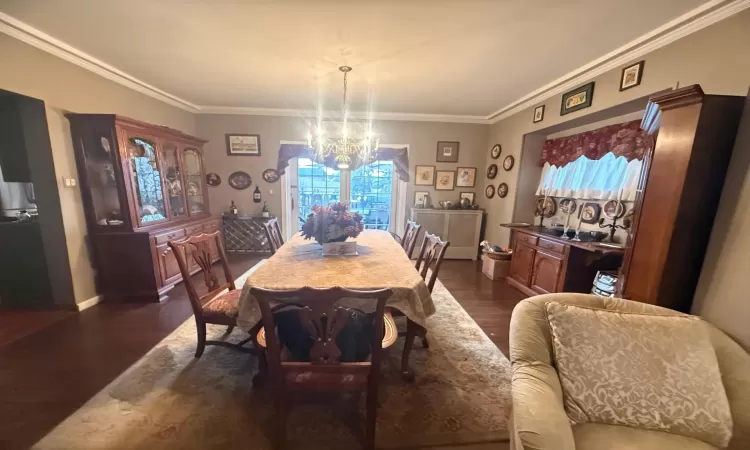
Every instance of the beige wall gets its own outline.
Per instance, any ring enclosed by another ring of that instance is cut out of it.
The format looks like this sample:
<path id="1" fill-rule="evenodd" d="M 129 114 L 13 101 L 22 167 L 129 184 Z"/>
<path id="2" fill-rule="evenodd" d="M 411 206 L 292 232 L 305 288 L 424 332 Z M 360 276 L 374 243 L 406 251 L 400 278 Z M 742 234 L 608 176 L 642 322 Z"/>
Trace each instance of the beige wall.
<path id="1" fill-rule="evenodd" d="M 218 214 L 228 209 L 229 204 L 232 199 L 243 213 L 258 213 L 263 205 L 252 203 L 252 194 L 256 183 L 260 185 L 263 199 L 267 201 L 272 214 L 282 218 L 280 183 L 268 184 L 260 177 L 265 168 L 276 168 L 280 141 L 304 141 L 307 133 L 306 122 L 300 118 L 242 115 L 197 115 L 197 134 L 210 142 L 206 144 L 205 161 L 207 172 L 216 172 L 222 177 L 222 185 L 209 189 L 212 213 Z M 435 165 L 437 170 L 454 170 L 459 166 L 478 167 L 478 176 L 483 170 L 484 158 L 483 153 L 489 127 L 485 125 L 423 122 L 381 121 L 374 124 L 374 128 L 381 136 L 382 144 L 409 144 L 410 181 L 407 191 L 407 206 L 413 204 L 415 190 L 429 191 L 433 204 L 440 200 L 458 201 L 459 192 L 475 192 L 478 199 L 483 187 L 478 184 L 473 188 L 457 188 L 453 191 L 435 191 L 431 187 L 413 186 L 414 165 Z M 261 157 L 228 156 L 226 152 L 225 133 L 252 133 L 261 135 Z M 459 163 L 436 163 L 436 146 L 439 141 L 460 141 Z M 233 190 L 226 182 L 228 175 L 237 170 L 243 170 L 250 174 L 254 185 L 244 191 Z"/>
<path id="2" fill-rule="evenodd" d="M 486 164 L 490 164 L 489 149 L 496 143 L 503 145 L 503 155 L 512 154 L 519 161 L 524 135 L 648 95 L 652 93 L 679 85 L 700 84 L 706 93 L 717 94 L 746 95 L 750 79 L 750 60 L 747 44 L 750 40 L 750 9 L 686 37 L 645 56 L 645 65 L 642 85 L 619 93 L 619 79 L 622 67 L 595 77 L 595 88 L 592 107 L 563 116 L 559 115 L 561 94 L 540 103 L 546 105 L 544 121 L 536 124 L 532 123 L 533 107 L 498 122 L 490 127 L 489 139 L 486 145 Z M 482 205 L 488 210 L 487 239 L 499 245 L 508 245 L 509 231 L 497 225 L 512 220 L 518 176 L 518 165 L 510 172 L 501 171 L 494 183 L 506 182 L 510 187 L 510 194 L 504 199 L 494 198 L 488 201 L 484 196 Z"/>
<path id="3" fill-rule="evenodd" d="M 191 134 L 195 132 L 195 116 L 189 113 L 138 93 L 30 46 L 4 34 L 0 34 L 0 60 L 5 62 L 0 72 L 0 88 L 40 99 L 45 102 L 54 162 L 62 209 L 75 301 L 82 302 L 96 295 L 93 278 L 93 272 L 86 244 L 86 228 L 80 191 L 76 189 L 67 189 L 62 186 L 62 176 L 77 177 L 68 121 L 63 115 L 65 111 L 95 113 L 116 113 L 157 124 L 166 125 Z"/>

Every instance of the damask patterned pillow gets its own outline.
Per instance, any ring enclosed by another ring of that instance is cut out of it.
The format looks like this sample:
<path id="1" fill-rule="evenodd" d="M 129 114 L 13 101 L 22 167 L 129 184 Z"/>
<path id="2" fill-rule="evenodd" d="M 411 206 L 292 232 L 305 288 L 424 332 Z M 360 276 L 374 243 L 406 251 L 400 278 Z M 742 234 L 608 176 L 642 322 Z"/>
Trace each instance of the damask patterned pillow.
<path id="1" fill-rule="evenodd" d="M 732 419 L 716 357 L 703 321 L 696 317 L 640 314 L 598 309 L 548 302 L 546 308 L 551 331 L 556 366 L 561 382 L 567 414 L 575 423 L 599 423 L 655 430 L 696 438 L 720 448 L 728 446 L 732 432 Z"/>

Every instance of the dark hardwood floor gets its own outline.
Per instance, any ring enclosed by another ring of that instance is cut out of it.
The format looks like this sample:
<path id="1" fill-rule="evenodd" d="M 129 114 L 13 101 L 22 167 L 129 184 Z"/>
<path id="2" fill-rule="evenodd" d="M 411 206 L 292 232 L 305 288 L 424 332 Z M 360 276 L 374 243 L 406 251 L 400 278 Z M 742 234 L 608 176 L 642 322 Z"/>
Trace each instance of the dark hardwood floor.
<path id="1" fill-rule="evenodd" d="M 159 304 L 101 304 L 27 332 L 21 330 L 16 338 L 0 346 L 0 449 L 21 449 L 30 447 L 118 376 L 193 314 L 184 287 L 179 285 L 171 292 L 169 301 Z M 481 272 L 481 263 L 468 261 L 444 261 L 439 279 L 506 356 L 508 352 L 508 329 L 512 308 L 525 296 L 502 281 L 490 281 Z M 237 277 L 258 262 L 263 256 L 230 256 L 230 265 L 233 275 Z"/>

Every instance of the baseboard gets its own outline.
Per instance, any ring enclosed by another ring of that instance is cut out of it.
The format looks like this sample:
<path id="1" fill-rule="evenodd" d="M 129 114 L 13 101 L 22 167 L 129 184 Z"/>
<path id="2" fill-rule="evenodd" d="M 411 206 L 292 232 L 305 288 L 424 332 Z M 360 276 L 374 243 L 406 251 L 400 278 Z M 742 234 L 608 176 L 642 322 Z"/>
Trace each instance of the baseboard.
<path id="1" fill-rule="evenodd" d="M 101 302 L 101 297 L 102 296 L 98 295 L 82 302 L 76 304 L 76 309 L 80 312 L 88 308 L 97 304 Z"/>

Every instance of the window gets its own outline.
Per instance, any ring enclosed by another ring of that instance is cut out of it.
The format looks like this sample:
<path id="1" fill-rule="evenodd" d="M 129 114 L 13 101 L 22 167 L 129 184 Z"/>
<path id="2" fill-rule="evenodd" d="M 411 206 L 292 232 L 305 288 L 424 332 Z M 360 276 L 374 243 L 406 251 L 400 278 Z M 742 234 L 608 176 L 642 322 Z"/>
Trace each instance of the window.
<path id="1" fill-rule="evenodd" d="M 608 153 L 600 159 L 592 160 L 583 156 L 561 167 L 557 167 L 545 162 L 536 194 L 560 197 L 569 197 L 582 199 L 599 200 L 617 199 L 620 194 L 622 200 L 634 201 L 642 167 L 642 160 L 634 159 L 629 162 L 623 157 L 617 157 L 612 153 Z"/>
<path id="2" fill-rule="evenodd" d="M 310 213 L 313 205 L 317 204 L 326 205 L 331 202 L 335 202 L 341 199 L 340 193 L 341 189 L 341 174 L 339 170 L 330 168 L 306 158 L 299 158 L 297 171 L 299 195 L 299 214 L 302 219 L 306 218 Z"/>
<path id="3" fill-rule="evenodd" d="M 393 182 L 393 161 L 376 161 L 368 165 L 363 166 L 351 172 L 350 191 L 350 210 L 359 212 L 362 216 L 365 228 L 389 230 L 391 214 Z"/>

